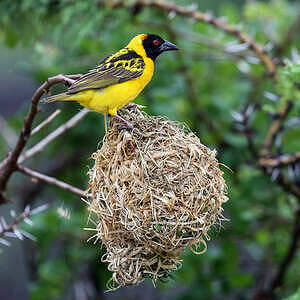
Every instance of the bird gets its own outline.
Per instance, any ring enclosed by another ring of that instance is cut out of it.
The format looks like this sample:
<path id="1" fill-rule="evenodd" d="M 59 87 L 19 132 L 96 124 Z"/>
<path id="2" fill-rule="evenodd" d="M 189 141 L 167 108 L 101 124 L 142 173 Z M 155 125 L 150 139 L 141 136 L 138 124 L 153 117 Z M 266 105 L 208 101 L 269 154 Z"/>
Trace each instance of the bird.
<path id="1" fill-rule="evenodd" d="M 179 50 L 177 46 L 156 34 L 140 34 L 131 39 L 127 46 L 113 54 L 106 57 L 94 68 L 90 70 L 75 81 L 68 87 L 67 91 L 59 94 L 47 97 L 42 101 L 47 103 L 57 101 L 76 101 L 81 105 L 91 110 L 105 115 L 108 114 L 113 117 L 124 123 L 126 128 L 132 129 L 132 125 L 117 114 L 118 110 L 125 106 L 135 99 L 151 80 L 154 72 L 156 58 L 162 53 L 166 51 Z"/>

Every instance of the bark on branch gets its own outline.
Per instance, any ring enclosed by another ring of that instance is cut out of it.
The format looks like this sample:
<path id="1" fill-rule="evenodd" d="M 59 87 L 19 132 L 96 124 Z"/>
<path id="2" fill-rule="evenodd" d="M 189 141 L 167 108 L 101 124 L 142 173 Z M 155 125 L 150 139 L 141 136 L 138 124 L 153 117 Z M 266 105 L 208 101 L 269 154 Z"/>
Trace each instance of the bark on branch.
<path id="1" fill-rule="evenodd" d="M 51 86 L 57 83 L 63 83 L 69 85 L 73 83 L 75 79 L 79 78 L 82 74 L 77 74 L 75 75 L 58 75 L 50 78 L 46 81 L 37 89 L 32 98 L 31 102 L 31 106 L 29 112 L 25 118 L 23 127 L 18 138 L 17 143 L 15 147 L 0 164 L 0 204 L 7 202 L 7 198 L 5 195 L 5 191 L 9 180 L 11 176 L 17 169 L 17 163 L 18 159 L 22 152 L 31 134 L 32 127 L 35 117 L 38 112 L 38 104 L 43 94 L 49 90 Z"/>
<path id="2" fill-rule="evenodd" d="M 278 167 L 282 167 L 287 165 L 294 164 L 300 161 L 300 152 L 295 152 L 297 153 L 281 155 L 276 157 L 271 157 L 265 158 L 263 157 L 259 159 L 259 164 L 263 167 L 269 167 L 273 168 Z"/>
<path id="3" fill-rule="evenodd" d="M 272 146 L 273 146 L 275 139 L 282 127 L 282 125 L 287 116 L 291 110 L 293 105 L 293 101 L 290 100 L 286 102 L 286 103 L 278 112 L 274 117 L 272 124 L 270 126 L 260 153 L 261 158 L 262 157 L 267 157 L 271 155 Z"/>
<path id="4" fill-rule="evenodd" d="M 18 163 L 22 163 L 27 159 L 42 151 L 48 144 L 71 128 L 75 126 L 89 111 L 88 109 L 84 108 L 65 123 L 60 126 L 39 142 L 20 156 L 18 160 Z"/>
<path id="5" fill-rule="evenodd" d="M 147 0 L 138 0 L 130 2 L 130 6 L 135 8 L 135 11 L 142 7 L 154 7 L 159 9 L 163 11 L 175 13 L 181 16 L 191 18 L 200 22 L 206 23 L 211 25 L 223 31 L 228 34 L 233 36 L 240 40 L 240 42 L 248 44 L 249 49 L 253 50 L 267 70 L 270 76 L 275 76 L 276 72 L 276 65 L 273 61 L 271 57 L 266 53 L 262 45 L 256 42 L 248 35 L 242 32 L 237 28 L 231 25 L 227 24 L 224 20 L 215 18 L 210 13 L 204 13 L 199 11 L 194 8 L 178 6 L 176 4 L 165 1 L 155 0 L 151 1 Z M 129 6 L 122 0 L 118 1 L 99 1 L 97 6 L 107 6 L 111 8 L 125 7 Z"/>
<path id="6" fill-rule="evenodd" d="M 39 180 L 58 187 L 71 192 L 80 196 L 84 198 L 87 198 L 87 193 L 84 191 L 78 188 L 52 177 L 33 170 L 29 168 L 19 165 L 17 167 L 18 171 L 19 171 L 32 178 L 35 179 Z"/>

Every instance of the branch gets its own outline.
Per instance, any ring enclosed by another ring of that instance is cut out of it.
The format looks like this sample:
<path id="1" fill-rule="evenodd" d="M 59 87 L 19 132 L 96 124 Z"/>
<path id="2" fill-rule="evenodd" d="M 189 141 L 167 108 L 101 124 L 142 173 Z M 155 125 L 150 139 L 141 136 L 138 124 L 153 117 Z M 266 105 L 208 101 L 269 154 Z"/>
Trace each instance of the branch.
<path id="1" fill-rule="evenodd" d="M 89 110 L 85 108 L 80 111 L 80 112 L 73 116 L 70 120 L 63 124 L 54 131 L 52 132 L 46 137 L 19 157 L 18 162 L 18 163 L 22 163 L 23 162 L 37 153 L 41 152 L 45 147 L 46 146 L 55 139 L 64 133 L 69 129 L 75 126 L 89 111 Z"/>
<path id="2" fill-rule="evenodd" d="M 68 191 L 80 196 L 84 198 L 87 198 L 88 196 L 86 192 L 78 188 L 68 184 L 53 177 L 48 176 L 28 168 L 20 165 L 17 166 L 18 171 L 19 171 L 26 175 L 30 177 L 56 186 L 60 188 Z"/>
<path id="3" fill-rule="evenodd" d="M 40 166 L 46 166 L 46 168 L 43 172 L 52 177 L 57 177 L 69 167 L 76 167 L 80 162 L 77 157 L 82 157 L 86 152 L 80 147 L 67 156 L 60 156 L 55 158 L 51 164 L 47 164 L 48 159 L 47 158 L 43 161 L 40 162 Z M 25 185 L 21 182 L 15 187 L 18 191 L 18 193 L 22 195 L 22 203 L 20 203 L 20 207 L 25 207 L 30 204 L 32 205 L 37 197 L 37 196 L 41 194 L 46 186 L 43 181 L 37 181 L 37 183 L 33 185 Z"/>
<path id="4" fill-rule="evenodd" d="M 259 159 L 259 165 L 261 165 L 263 167 L 270 167 L 272 168 L 285 166 L 291 164 L 293 164 L 299 161 L 300 159 L 300 152 L 295 152 L 297 153 L 283 155 L 276 157 L 263 157 Z"/>
<path id="5" fill-rule="evenodd" d="M 209 24 L 239 39 L 241 43 L 246 43 L 250 49 L 254 51 L 267 70 L 270 76 L 275 76 L 276 72 L 276 66 L 272 59 L 269 55 L 265 53 L 263 46 L 253 41 L 251 37 L 244 33 L 241 33 L 240 30 L 235 27 L 224 22 L 223 20 L 215 18 L 210 14 L 201 12 L 193 8 L 184 7 L 178 6 L 175 4 L 162 1 L 158 0 L 137 0 L 132 2 L 132 7 L 136 8 L 147 7 L 154 7 L 164 11 L 169 12 L 175 13 L 184 17 L 191 18 L 204 23 Z M 122 1 L 109 1 L 108 3 L 104 1 L 99 1 L 98 4 L 100 6 L 108 6 L 111 8 L 124 7 L 128 6 Z"/>
<path id="6" fill-rule="evenodd" d="M 279 111 L 275 116 L 266 136 L 265 140 L 263 144 L 262 149 L 260 153 L 261 157 L 265 157 L 270 156 L 273 144 L 274 144 L 275 139 L 279 132 L 285 119 L 291 110 L 294 103 L 290 100 L 286 102 L 286 103 Z"/>
<path id="7" fill-rule="evenodd" d="M 33 237 L 32 235 L 24 231 L 17 228 L 19 224 L 23 221 L 24 221 L 28 224 L 32 225 L 32 221 L 29 218 L 29 217 L 42 211 L 43 211 L 48 208 L 48 204 L 45 204 L 31 210 L 30 206 L 28 205 L 27 205 L 22 213 L 17 217 L 15 211 L 11 209 L 10 213 L 13 218 L 13 222 L 9 225 L 8 225 L 3 217 L 1 217 L 0 228 L 0 242 L 5 245 L 9 246 L 9 243 L 1 237 L 7 236 L 10 236 L 20 238 L 18 239 L 23 239 L 23 236 L 31 238 Z"/>
<path id="8" fill-rule="evenodd" d="M 300 157 L 300 155 L 298 152 L 292 155 L 284 155 L 280 157 L 276 158 L 272 157 L 271 149 L 276 137 L 282 126 L 283 122 L 288 114 L 292 107 L 293 101 L 287 101 L 286 105 L 280 109 L 273 121 L 266 136 L 263 148 L 258 155 L 253 139 L 252 133 L 253 131 L 249 122 L 249 112 L 247 107 L 240 113 L 236 113 L 234 114 L 236 121 L 243 126 L 239 126 L 238 130 L 242 132 L 245 136 L 247 138 L 248 146 L 253 157 L 256 161 L 258 159 L 257 167 L 261 169 L 265 175 L 269 176 L 273 174 L 268 171 L 267 167 L 277 167 L 297 162 Z M 292 182 L 285 177 L 282 172 L 278 172 L 277 176 L 276 181 L 286 192 L 293 195 L 300 201 L 300 188 L 297 184 Z M 252 113 L 252 109 L 250 109 L 250 114 Z"/>
<path id="9" fill-rule="evenodd" d="M 69 76 L 62 75 L 58 75 L 50 78 L 39 87 L 34 94 L 31 101 L 31 105 L 30 110 L 24 120 L 24 124 L 15 147 L 0 164 L 0 204 L 6 202 L 4 193 L 9 179 L 12 174 L 17 168 L 17 161 L 27 142 L 31 134 L 31 130 L 33 122 L 38 111 L 38 105 L 39 101 L 43 94 L 49 90 L 51 86 L 57 83 L 61 82 L 69 85 L 73 83 L 75 79 L 79 78 L 82 75 L 78 74 L 76 75 L 67 75 Z"/>
<path id="10" fill-rule="evenodd" d="M 271 157 L 273 144 L 277 135 L 281 129 L 284 121 L 291 110 L 293 105 L 293 103 L 290 99 L 278 112 L 271 125 L 266 136 L 260 155 L 258 162 L 258 165 L 266 175 L 270 173 L 266 170 L 269 167 L 273 168 L 295 163 L 300 159 L 300 152 L 297 152 L 291 155 L 282 155 L 275 158 Z M 292 238 L 286 254 L 268 287 L 258 291 L 253 299 L 273 299 L 275 296 L 275 289 L 282 286 L 285 275 L 289 268 L 296 254 L 300 238 L 300 208 L 298 207 L 295 218 L 293 231 L 291 234 Z M 277 183 L 287 192 L 295 196 L 298 201 L 298 206 L 300 203 L 300 189 L 298 185 L 290 180 L 287 179 L 282 172 L 278 171 Z"/>
<path id="11" fill-rule="evenodd" d="M 59 114 L 60 114 L 61 110 L 59 109 L 58 109 L 53 113 L 46 119 L 37 126 L 31 131 L 31 136 L 32 136 L 38 132 L 48 124 Z"/>

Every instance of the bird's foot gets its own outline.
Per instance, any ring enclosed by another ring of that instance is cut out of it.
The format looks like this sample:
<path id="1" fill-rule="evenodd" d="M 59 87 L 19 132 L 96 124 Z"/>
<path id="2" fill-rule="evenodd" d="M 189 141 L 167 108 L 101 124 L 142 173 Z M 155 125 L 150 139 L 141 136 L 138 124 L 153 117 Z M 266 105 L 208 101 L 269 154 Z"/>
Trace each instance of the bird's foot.
<path id="1" fill-rule="evenodd" d="M 115 118 L 123 124 L 124 125 L 119 126 L 119 129 L 120 131 L 126 129 L 124 130 L 132 131 L 133 129 L 133 127 L 131 123 L 125 120 L 125 119 L 118 115 L 115 115 L 114 118 Z"/>

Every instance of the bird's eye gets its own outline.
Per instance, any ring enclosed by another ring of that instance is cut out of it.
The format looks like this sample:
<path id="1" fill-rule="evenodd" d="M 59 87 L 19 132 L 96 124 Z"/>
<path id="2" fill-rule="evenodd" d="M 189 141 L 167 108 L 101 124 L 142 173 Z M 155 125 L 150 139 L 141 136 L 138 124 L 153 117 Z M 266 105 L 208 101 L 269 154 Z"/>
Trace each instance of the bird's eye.
<path id="1" fill-rule="evenodd" d="M 154 40 L 153 43 L 156 47 L 157 46 L 160 44 L 159 40 Z"/>

